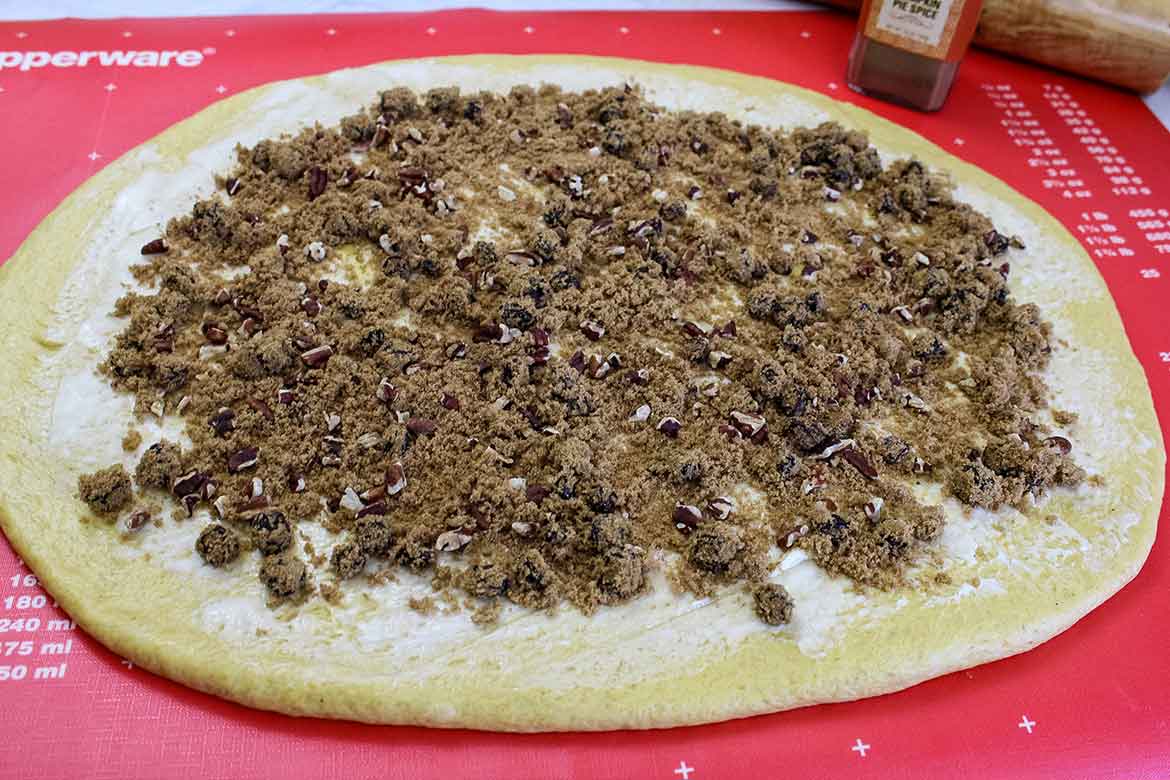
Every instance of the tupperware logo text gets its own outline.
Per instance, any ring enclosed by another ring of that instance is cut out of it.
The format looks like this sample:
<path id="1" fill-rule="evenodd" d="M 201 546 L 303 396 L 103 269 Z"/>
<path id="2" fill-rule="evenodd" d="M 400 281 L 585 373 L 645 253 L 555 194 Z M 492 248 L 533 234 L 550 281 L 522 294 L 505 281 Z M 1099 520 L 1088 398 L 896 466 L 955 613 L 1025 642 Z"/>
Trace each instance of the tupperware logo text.
<path id="1" fill-rule="evenodd" d="M 0 51 L 0 71 L 15 69 L 21 71 L 50 67 L 58 68 L 89 67 L 116 67 L 163 68 L 175 65 L 188 68 L 200 66 L 204 60 L 203 52 L 195 50 L 116 50 L 112 51 Z"/>

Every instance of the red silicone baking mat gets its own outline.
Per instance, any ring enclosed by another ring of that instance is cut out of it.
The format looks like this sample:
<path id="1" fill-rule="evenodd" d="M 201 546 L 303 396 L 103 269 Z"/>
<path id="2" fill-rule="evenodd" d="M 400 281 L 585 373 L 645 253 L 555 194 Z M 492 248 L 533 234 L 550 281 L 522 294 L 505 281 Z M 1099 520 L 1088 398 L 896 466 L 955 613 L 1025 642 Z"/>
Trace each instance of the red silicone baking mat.
<path id="1" fill-rule="evenodd" d="M 1170 599 L 1170 550 L 1160 541 L 1141 575 L 1117 596 L 1061 636 L 1028 654 L 932 681 L 898 694 L 695 728 L 596 734 L 516 735 L 369 726 L 285 717 L 248 710 L 164 681 L 113 656 L 76 629 L 0 540 L 0 776 L 7 778 L 203 776 L 207 777 L 626 777 L 690 780 L 748 777 L 1057 777 L 1160 778 L 1170 775 Z M 601 54 L 716 66 L 791 81 L 877 111 L 1007 180 L 1056 214 L 1095 257 L 1115 296 L 1164 416 L 1170 406 L 1170 334 L 1164 309 L 1170 298 L 1170 136 L 1135 96 L 981 53 L 970 54 L 944 111 L 927 116 L 858 97 L 842 84 L 853 20 L 828 12 L 752 13 L 498 13 L 469 10 L 419 15 L 76 21 L 0 24 L 0 171 L 0 257 L 8 257 L 40 219 L 83 180 L 118 155 L 214 101 L 264 82 L 395 58 L 481 52 Z"/>

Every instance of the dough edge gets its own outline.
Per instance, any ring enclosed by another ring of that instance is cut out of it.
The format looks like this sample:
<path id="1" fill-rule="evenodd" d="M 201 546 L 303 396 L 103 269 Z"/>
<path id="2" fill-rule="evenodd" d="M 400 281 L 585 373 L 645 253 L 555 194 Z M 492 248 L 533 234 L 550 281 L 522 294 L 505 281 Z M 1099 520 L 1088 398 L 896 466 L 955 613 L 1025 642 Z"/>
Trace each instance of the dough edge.
<path id="1" fill-rule="evenodd" d="M 1104 570 L 1094 570 L 1081 560 L 1028 579 L 1030 591 L 1015 583 L 1003 596 L 968 600 L 946 612 L 911 605 L 870 625 L 856 627 L 824 656 L 812 659 L 767 633 L 750 636 L 727 654 L 712 651 L 706 661 L 619 688 L 573 686 L 556 690 L 531 686 L 509 669 L 456 671 L 412 683 L 342 665 L 324 668 L 291 655 L 238 647 L 209 634 L 194 621 L 158 621 L 148 603 L 166 603 L 172 615 L 196 614 L 201 601 L 186 579 L 135 559 L 119 577 L 102 569 L 109 556 L 94 527 L 39 526 L 39 518 L 77 515 L 79 505 L 72 494 L 38 494 L 28 489 L 58 465 L 17 444 L 35 440 L 36 432 L 18 412 L 35 368 L 53 301 L 72 267 L 68 258 L 82 258 L 86 230 L 134 173 L 125 165 L 133 150 L 88 180 L 41 222 L 0 273 L 0 342 L 9 358 L 9 378 L 0 388 L 0 439 L 11 447 L 0 456 L 0 524 L 20 555 L 76 623 L 116 653 L 157 674 L 246 705 L 297 715 L 343 718 L 369 722 L 524 731 L 663 727 L 723 720 L 822 702 L 849 700 L 902 689 L 923 680 L 1030 649 L 1067 628 L 1135 577 L 1153 544 L 1163 485 L 1164 448 L 1145 377 L 1131 350 L 1112 299 L 1088 255 L 1053 217 L 994 177 L 947 154 L 918 135 L 863 110 L 803 89 L 763 78 L 704 68 L 592 57 L 490 56 L 442 58 L 435 61 L 511 71 L 543 64 L 597 65 L 648 78 L 665 76 L 765 99 L 797 97 L 850 127 L 867 130 L 876 145 L 914 156 L 1021 212 L 1058 243 L 1077 270 L 1095 279 L 1100 293 L 1063 313 L 1062 322 L 1078 344 L 1109 353 L 1116 386 L 1111 402 L 1132 412 L 1131 424 L 1157 442 L 1158 458 L 1137 458 L 1122 451 L 1110 456 L 1108 486 L 1110 507 L 1141 517 Z M 210 106 L 148 141 L 168 154 L 185 155 L 243 114 L 273 85 L 265 85 Z M 987 574 L 1015 580 L 989 564 Z M 324 85 L 328 75 L 299 80 Z"/>

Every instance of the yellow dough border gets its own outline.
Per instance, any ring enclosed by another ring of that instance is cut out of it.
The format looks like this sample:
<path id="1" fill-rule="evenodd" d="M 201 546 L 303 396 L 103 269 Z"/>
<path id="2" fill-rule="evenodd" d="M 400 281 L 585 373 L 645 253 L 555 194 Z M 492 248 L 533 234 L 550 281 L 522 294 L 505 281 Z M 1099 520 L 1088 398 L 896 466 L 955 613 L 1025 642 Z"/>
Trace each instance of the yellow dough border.
<path id="1" fill-rule="evenodd" d="M 295 643 L 261 640 L 246 644 L 206 630 L 196 618 L 212 586 L 138 557 L 114 556 L 118 536 L 99 524 L 77 522 L 84 509 L 75 495 L 77 468 L 68 454 L 44 451 L 45 404 L 35 379 L 44 359 L 60 347 L 46 335 L 65 280 L 80 262 L 106 209 L 137 174 L 126 154 L 83 184 L 38 226 L 0 271 L 0 350 L 5 356 L 0 393 L 0 524 L 14 547 L 76 623 L 116 653 L 160 675 L 250 706 L 288 713 L 375 722 L 525 731 L 659 727 L 706 722 L 894 691 L 935 676 L 1027 650 L 1064 630 L 1136 576 L 1153 542 L 1163 489 L 1164 448 L 1145 377 L 1129 346 L 1113 301 L 1089 256 L 1053 217 L 996 178 L 951 156 L 923 138 L 868 112 L 776 81 L 711 69 L 602 58 L 476 56 L 432 61 L 522 79 L 544 67 L 594 68 L 720 95 L 734 94 L 766 104 L 793 100 L 869 134 L 875 146 L 899 156 L 914 155 L 1036 226 L 1044 241 L 1013 257 L 1013 288 L 1019 300 L 1033 299 L 1015 283 L 1017 268 L 1035 256 L 1079 277 L 1090 292 L 1062 307 L 1044 304 L 1044 314 L 1076 351 L 1094 355 L 1093 373 L 1107 372 L 1112 395 L 1089 398 L 1120 438 L 1097 453 L 1105 487 L 1057 497 L 1043 510 L 1060 515 L 1089 546 L 1078 553 L 1028 566 L 988 559 L 980 573 L 999 582 L 1004 592 L 940 607 L 925 594 L 907 593 L 908 602 L 871 620 L 858 620 L 824 652 L 809 656 L 781 634 L 753 632 L 678 665 L 600 681 L 583 672 L 579 683 L 552 686 L 540 682 L 523 663 L 455 664 L 419 679 L 396 675 L 392 658 L 339 653 L 334 663 L 300 653 Z M 182 159 L 242 121 L 276 84 L 260 87 L 210 106 L 148 142 L 165 160 Z M 324 90 L 343 82 L 362 85 L 388 64 L 299 81 Z M 520 659 L 548 640 L 539 630 L 511 638 Z M 108 436 L 121 437 L 125 421 L 111 420 Z M 744 609 L 716 599 L 703 610 Z M 548 642 L 550 656 L 575 652 Z M 375 96 L 372 88 L 352 109 Z M 1142 439 L 1140 451 L 1123 444 Z"/>

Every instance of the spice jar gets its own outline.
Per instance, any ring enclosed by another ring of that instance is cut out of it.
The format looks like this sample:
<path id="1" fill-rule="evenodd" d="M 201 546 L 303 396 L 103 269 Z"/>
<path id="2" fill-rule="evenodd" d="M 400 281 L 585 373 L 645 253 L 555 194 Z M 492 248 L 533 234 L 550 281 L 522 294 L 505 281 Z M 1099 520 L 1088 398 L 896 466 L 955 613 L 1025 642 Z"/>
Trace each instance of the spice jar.
<path id="1" fill-rule="evenodd" d="M 981 6 L 981 0 L 865 0 L 848 64 L 847 79 L 850 87 L 864 94 L 927 111 L 939 110 L 945 100 L 973 35 Z"/>

